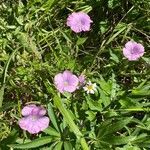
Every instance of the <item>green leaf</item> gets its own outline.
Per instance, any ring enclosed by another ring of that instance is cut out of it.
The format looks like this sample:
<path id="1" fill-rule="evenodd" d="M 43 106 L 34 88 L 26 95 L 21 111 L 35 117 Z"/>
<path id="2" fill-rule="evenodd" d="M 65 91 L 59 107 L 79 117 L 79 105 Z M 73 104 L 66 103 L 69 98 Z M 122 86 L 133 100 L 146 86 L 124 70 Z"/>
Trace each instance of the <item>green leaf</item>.
<path id="1" fill-rule="evenodd" d="M 64 108 L 63 103 L 62 103 L 60 98 L 57 96 L 55 96 L 54 99 L 54 101 L 56 105 L 57 106 L 64 117 L 66 121 L 69 125 L 73 132 L 75 133 L 77 137 L 81 137 L 82 135 L 83 134 L 79 131 L 78 127 L 77 127 L 72 119 L 72 117 L 71 117 L 69 112 Z"/>
<path id="2" fill-rule="evenodd" d="M 98 137 L 100 137 L 100 138 L 104 136 L 106 136 L 110 134 L 114 133 L 120 130 L 125 127 L 128 123 L 131 123 L 129 122 L 133 119 L 131 118 L 122 118 L 121 120 L 117 121 L 113 120 L 109 120 L 102 123 L 99 127 L 99 129 L 100 129 L 98 133 Z"/>
<path id="3" fill-rule="evenodd" d="M 100 100 L 98 101 L 101 101 L 106 108 L 111 102 L 111 100 L 110 97 L 105 93 L 107 92 L 102 91 L 104 90 L 99 89 L 100 96 Z"/>
<path id="4" fill-rule="evenodd" d="M 111 78 L 112 82 L 111 94 L 110 92 L 111 96 L 110 94 L 111 100 L 114 100 L 116 96 L 117 86 L 117 84 L 115 78 L 115 74 L 113 72 L 112 76 L 112 80 Z"/>
<path id="5" fill-rule="evenodd" d="M 110 58 L 117 63 L 119 63 L 119 59 L 116 54 L 114 54 L 110 49 L 110 53 L 111 57 Z"/>
<path id="6" fill-rule="evenodd" d="M 114 136 L 110 135 L 112 136 L 104 136 L 106 137 L 101 139 L 102 141 L 106 141 L 108 143 L 112 145 L 118 145 L 127 144 L 135 140 L 137 138 L 134 136 Z"/>
<path id="7" fill-rule="evenodd" d="M 131 93 L 132 95 L 136 95 L 139 96 L 137 95 L 142 96 L 149 96 L 150 94 L 150 85 L 148 85 L 150 84 L 146 85 L 140 88 L 133 89 Z"/>
<path id="8" fill-rule="evenodd" d="M 105 45 L 107 45 L 111 43 L 114 39 L 126 29 L 126 25 L 125 28 L 123 25 L 123 27 L 119 29 L 116 33 L 111 36 L 110 37 L 109 39 Z M 116 26 L 116 28 L 117 28 L 117 27 Z"/>
<path id="9" fill-rule="evenodd" d="M 52 106 L 51 102 L 49 102 L 48 107 L 48 114 L 50 118 L 52 123 L 56 129 L 58 132 L 59 130 L 56 119 Z"/>
<path id="10" fill-rule="evenodd" d="M 53 150 L 61 150 L 62 148 L 62 146 L 63 142 L 58 142 L 60 143 L 57 143 Z"/>
<path id="11" fill-rule="evenodd" d="M 2 86 L 0 90 L 0 109 L 1 107 L 3 102 L 3 98 L 5 86 Z"/>
<path id="12" fill-rule="evenodd" d="M 37 58 L 41 59 L 41 55 L 37 48 L 35 43 L 31 37 L 28 37 L 30 36 L 26 33 L 21 32 L 17 33 L 17 35 L 16 35 L 18 40 L 19 40 L 22 46 L 22 47 L 27 48 L 25 49 L 29 52 L 34 52 L 34 53 Z"/>
<path id="13" fill-rule="evenodd" d="M 8 68 L 11 61 L 13 57 L 18 50 L 20 48 L 18 48 L 14 50 L 11 54 L 7 61 L 3 71 L 3 75 L 2 84 L 1 82 L 2 86 L 0 90 L 0 109 L 2 107 L 3 99 L 4 92 L 5 88 L 5 83 L 6 81 Z"/>
<path id="14" fill-rule="evenodd" d="M 96 112 L 90 111 L 86 111 L 87 116 L 88 115 L 87 119 L 91 121 L 95 119 L 96 115 Z"/>
<path id="15" fill-rule="evenodd" d="M 42 146 L 51 142 L 52 140 L 51 136 L 45 136 L 47 137 L 42 137 L 34 140 L 30 142 L 22 144 L 14 144 L 8 145 L 9 147 L 19 149 L 35 148 L 37 147 Z"/>
<path id="16" fill-rule="evenodd" d="M 121 148 L 119 147 L 118 147 L 114 150 L 142 150 L 140 148 L 136 146 L 126 145 L 125 146 Z"/>
<path id="17" fill-rule="evenodd" d="M 46 9 L 47 9 L 47 11 L 50 9 L 56 0 L 47 0 L 46 5 L 45 3 L 43 7 Z"/>
<path id="18" fill-rule="evenodd" d="M 73 149 L 71 143 L 67 141 L 65 141 L 64 144 L 64 150 L 72 150 Z"/>
<path id="19" fill-rule="evenodd" d="M 122 118 L 121 120 L 111 124 L 112 125 L 109 125 L 108 129 L 105 134 L 115 133 L 116 132 L 120 130 L 126 126 L 127 124 L 131 122 L 132 118 Z"/>
<path id="20" fill-rule="evenodd" d="M 80 45 L 84 44 L 87 39 L 88 38 L 83 37 L 85 38 L 78 37 L 77 43 L 75 44 Z"/>
<path id="21" fill-rule="evenodd" d="M 95 101 L 91 99 L 89 98 L 91 97 L 86 97 L 87 103 L 88 104 L 90 109 L 92 110 L 101 111 L 102 109 L 101 101 Z"/>
<path id="22" fill-rule="evenodd" d="M 102 76 L 100 76 L 100 80 L 98 82 L 100 85 L 101 89 L 105 91 L 107 93 L 105 94 L 110 94 L 111 90 L 111 85 L 108 81 L 107 83 Z"/>
<path id="23" fill-rule="evenodd" d="M 58 137 L 60 137 L 60 133 L 59 133 L 54 129 L 51 127 L 49 127 L 42 132 L 45 132 L 47 134 Z"/>
<path id="24" fill-rule="evenodd" d="M 64 107 L 60 97 L 56 95 L 55 94 L 54 100 L 55 104 L 63 116 L 70 127 L 70 128 L 74 133 L 79 140 L 80 138 L 80 142 L 82 146 L 83 150 L 89 150 L 88 146 L 83 136 L 78 127 L 74 122 L 71 116 L 70 117 L 70 113 L 68 113 L 67 109 L 64 108 L 66 107 Z"/>

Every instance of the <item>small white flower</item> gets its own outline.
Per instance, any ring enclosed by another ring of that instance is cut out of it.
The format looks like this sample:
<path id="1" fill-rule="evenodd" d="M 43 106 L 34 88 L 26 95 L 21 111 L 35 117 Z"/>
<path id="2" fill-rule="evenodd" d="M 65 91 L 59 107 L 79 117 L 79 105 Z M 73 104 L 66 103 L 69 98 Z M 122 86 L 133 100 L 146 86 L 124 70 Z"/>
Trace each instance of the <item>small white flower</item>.
<path id="1" fill-rule="evenodd" d="M 89 94 L 94 94 L 94 92 L 95 92 L 97 87 L 96 83 L 91 83 L 91 81 L 89 81 L 86 85 L 86 86 L 82 88 L 87 92 L 87 94 L 91 93 Z"/>

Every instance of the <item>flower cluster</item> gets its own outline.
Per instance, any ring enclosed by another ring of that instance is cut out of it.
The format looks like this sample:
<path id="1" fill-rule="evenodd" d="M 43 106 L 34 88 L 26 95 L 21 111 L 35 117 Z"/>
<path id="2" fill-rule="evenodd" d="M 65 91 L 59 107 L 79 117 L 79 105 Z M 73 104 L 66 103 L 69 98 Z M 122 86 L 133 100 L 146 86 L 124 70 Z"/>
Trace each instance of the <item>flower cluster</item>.
<path id="1" fill-rule="evenodd" d="M 19 120 L 19 125 L 22 129 L 27 131 L 32 134 L 36 134 L 45 129 L 49 126 L 49 118 L 44 115 L 46 115 L 46 111 L 43 107 L 39 106 L 34 105 L 36 104 L 26 105 L 22 110 L 22 116 L 24 117 Z M 67 70 L 62 73 L 58 73 L 54 78 L 54 82 L 55 86 L 60 93 L 68 92 L 71 93 L 75 91 L 81 87 L 88 93 L 86 94 L 94 94 L 97 89 L 97 87 L 96 83 L 91 83 L 91 81 L 90 81 L 86 83 L 85 78 L 86 77 L 82 74 L 79 76 L 74 75 L 73 73 Z M 67 24 L 71 29 L 73 32 L 77 33 L 90 30 L 91 24 L 93 22 L 89 16 L 85 13 L 83 12 L 74 12 L 68 16 L 67 20 Z M 128 41 L 123 49 L 123 54 L 129 61 L 133 61 L 137 60 L 144 55 L 144 48 L 142 44 L 132 41 Z"/>
<path id="2" fill-rule="evenodd" d="M 91 19 L 86 13 L 82 12 L 74 12 L 68 16 L 67 21 L 67 27 L 68 25 L 71 29 L 73 31 L 77 33 L 84 31 L 89 31 L 90 29 L 91 24 L 93 21 Z M 129 61 L 133 61 L 137 60 L 144 55 L 144 48 L 142 44 L 134 42 L 135 41 L 130 41 L 126 43 L 124 48 L 123 49 L 123 54 Z"/>
<path id="3" fill-rule="evenodd" d="M 57 89 L 60 93 L 68 92 L 72 93 L 73 92 L 77 89 L 79 89 L 79 87 L 81 87 L 86 83 L 85 80 L 85 76 L 83 75 L 81 75 L 78 77 L 71 72 L 67 70 L 62 73 L 57 74 L 54 78 L 54 83 Z M 96 83 L 92 84 L 90 80 L 83 88 L 88 94 L 90 94 L 88 93 L 94 94 L 94 93 L 96 90 Z"/>

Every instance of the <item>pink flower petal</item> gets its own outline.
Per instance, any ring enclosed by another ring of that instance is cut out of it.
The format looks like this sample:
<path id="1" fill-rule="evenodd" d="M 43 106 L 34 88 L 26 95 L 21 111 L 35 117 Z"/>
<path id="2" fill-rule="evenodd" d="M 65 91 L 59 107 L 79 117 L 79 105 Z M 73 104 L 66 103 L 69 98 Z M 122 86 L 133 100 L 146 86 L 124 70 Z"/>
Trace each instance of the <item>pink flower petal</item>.
<path id="1" fill-rule="evenodd" d="M 75 86 L 66 86 L 65 88 L 64 86 L 64 91 L 72 93 L 73 92 L 78 88 Z"/>
<path id="2" fill-rule="evenodd" d="M 124 48 L 123 49 L 123 54 L 129 61 L 133 61 L 137 60 L 144 55 L 144 48 L 142 44 L 137 43 L 133 41 L 130 41 L 126 43 Z"/>
<path id="3" fill-rule="evenodd" d="M 32 104 L 30 105 L 25 106 L 22 110 L 22 114 L 23 116 L 27 116 L 31 114 L 33 110 L 34 110 L 38 107 L 36 105 Z"/>
<path id="4" fill-rule="evenodd" d="M 72 30 L 77 33 L 84 31 L 89 31 L 90 29 L 90 24 L 93 22 L 87 14 L 83 12 L 73 12 L 72 14 L 68 16 L 67 21 L 67 27 L 68 25 L 71 29 Z"/>
<path id="5" fill-rule="evenodd" d="M 27 131 L 32 134 L 34 134 L 39 133 L 39 132 L 44 130 L 45 129 L 49 126 L 49 118 L 45 116 L 41 117 L 37 116 L 36 115 L 34 119 L 33 117 L 35 116 L 27 116 L 29 117 L 25 117 L 19 120 L 19 125 L 21 129 L 22 127 L 22 129 Z"/>
<path id="6" fill-rule="evenodd" d="M 34 105 L 35 104 L 30 104 L 32 105 L 25 106 L 22 110 L 22 114 L 26 117 L 24 117 L 19 120 L 19 125 L 21 129 L 22 127 L 22 129 L 27 131 L 32 134 L 35 134 L 39 132 L 44 130 L 47 126 L 48 128 L 49 122 L 49 118 L 43 115 L 47 114 L 46 113 L 46 111 L 43 107 Z"/>
<path id="7" fill-rule="evenodd" d="M 59 92 L 63 93 L 64 92 L 74 92 L 77 88 L 79 82 L 78 77 L 71 72 L 67 70 L 65 71 L 61 74 L 62 73 L 57 74 L 54 78 L 54 81 L 55 85 Z"/>
<path id="8" fill-rule="evenodd" d="M 39 114 L 40 116 L 44 116 L 46 114 L 46 110 L 44 108 L 40 107 Z"/>
<path id="9" fill-rule="evenodd" d="M 25 118 L 23 118 L 19 120 L 19 124 L 20 128 L 24 129 L 22 130 L 27 130 L 28 124 L 31 122 L 28 122 L 27 118 L 23 117 Z"/>
<path id="10" fill-rule="evenodd" d="M 63 86 L 64 82 L 63 75 L 60 73 L 58 74 L 54 77 L 54 82 L 56 87 L 58 91 L 62 93 L 63 91 L 64 93 Z"/>
<path id="11" fill-rule="evenodd" d="M 49 124 L 50 121 L 48 117 L 42 117 L 38 119 L 36 123 L 37 125 L 40 129 L 40 131 L 42 131 L 46 129 L 49 125 Z"/>

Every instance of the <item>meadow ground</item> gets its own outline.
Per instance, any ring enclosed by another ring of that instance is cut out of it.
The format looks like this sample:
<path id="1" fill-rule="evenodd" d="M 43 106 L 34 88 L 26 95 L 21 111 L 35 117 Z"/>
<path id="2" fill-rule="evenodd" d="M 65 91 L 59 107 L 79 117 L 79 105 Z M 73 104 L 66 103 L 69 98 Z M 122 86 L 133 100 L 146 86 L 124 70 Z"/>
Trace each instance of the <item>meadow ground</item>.
<path id="1" fill-rule="evenodd" d="M 0 150 L 19 149 L 48 150 L 131 150 L 150 150 L 150 145 L 150 52 L 150 0 L 42 0 L 0 0 Z"/>

